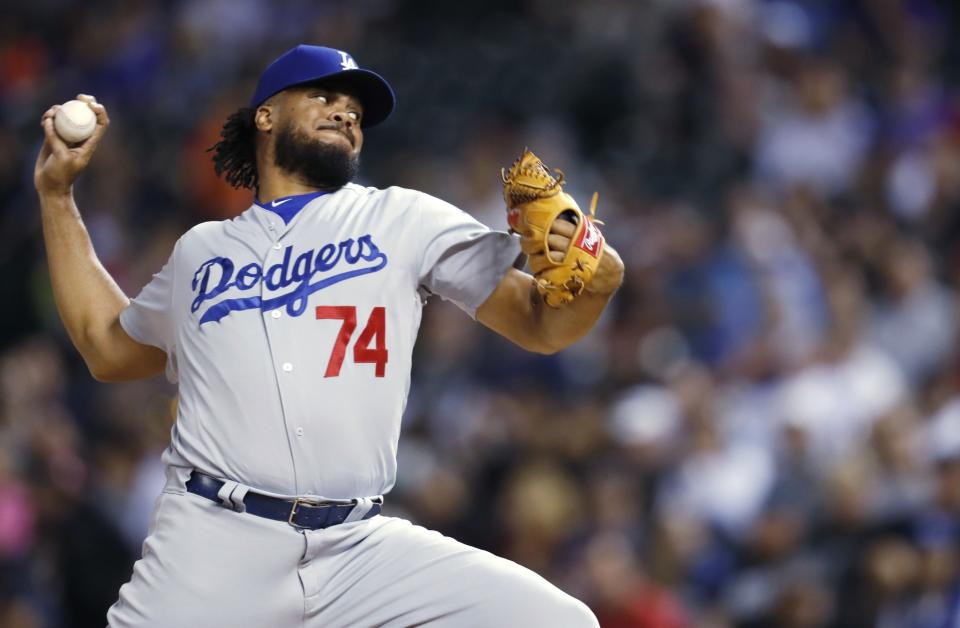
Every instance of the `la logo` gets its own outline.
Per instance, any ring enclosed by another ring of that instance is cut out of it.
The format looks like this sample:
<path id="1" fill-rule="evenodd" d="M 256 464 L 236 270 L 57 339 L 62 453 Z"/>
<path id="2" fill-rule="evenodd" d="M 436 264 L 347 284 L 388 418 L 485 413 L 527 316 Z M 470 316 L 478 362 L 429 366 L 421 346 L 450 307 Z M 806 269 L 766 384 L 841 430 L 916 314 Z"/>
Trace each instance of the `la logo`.
<path id="1" fill-rule="evenodd" d="M 346 52 L 342 51 L 338 51 L 341 57 L 341 63 L 342 69 L 346 70 L 353 69 L 358 69 L 358 66 L 352 57 Z"/>

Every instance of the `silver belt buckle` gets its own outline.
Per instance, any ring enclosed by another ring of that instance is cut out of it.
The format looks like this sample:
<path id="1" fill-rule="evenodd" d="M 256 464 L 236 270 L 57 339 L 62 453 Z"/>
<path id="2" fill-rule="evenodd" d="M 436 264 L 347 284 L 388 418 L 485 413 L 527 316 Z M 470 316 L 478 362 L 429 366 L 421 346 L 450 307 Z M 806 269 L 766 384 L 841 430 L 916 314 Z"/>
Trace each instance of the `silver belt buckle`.
<path id="1" fill-rule="evenodd" d="M 287 523 L 297 529 L 309 529 L 309 526 L 302 526 L 295 523 L 293 519 L 301 503 L 302 504 L 319 508 L 332 506 L 332 504 L 326 504 L 314 500 L 303 498 L 296 498 L 289 514 Z"/>

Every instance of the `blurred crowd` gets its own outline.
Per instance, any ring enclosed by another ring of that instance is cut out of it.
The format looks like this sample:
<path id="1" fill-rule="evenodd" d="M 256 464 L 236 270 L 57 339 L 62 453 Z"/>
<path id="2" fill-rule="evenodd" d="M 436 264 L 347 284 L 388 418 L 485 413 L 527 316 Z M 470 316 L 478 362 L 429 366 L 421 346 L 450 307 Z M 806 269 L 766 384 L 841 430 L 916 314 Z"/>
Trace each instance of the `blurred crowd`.
<path id="1" fill-rule="evenodd" d="M 450 201 L 497 229 L 505 226 L 498 174 L 526 146 L 564 172 L 577 199 L 600 190 L 599 218 L 627 266 L 625 284 L 594 332 L 556 356 L 526 355 L 441 301 L 425 308 L 399 455 L 399 477 L 385 510 L 528 566 L 591 605 L 603 627 L 943 628 L 960 625 L 960 311 L 960 6 L 949 0 L 458 0 L 289 0 L 138 0 L 83 2 L 3 3 L 0 28 L 0 297 L 6 305 L 0 328 L 0 627 L 99 626 L 138 554 L 163 477 L 159 462 L 175 412 L 175 390 L 162 379 L 110 386 L 93 382 L 58 321 L 47 279 L 32 174 L 43 110 L 80 92 L 94 94 L 110 112 L 112 126 L 76 194 L 100 258 L 128 294 L 134 295 L 167 258 L 177 237 L 194 223 L 237 215 L 252 199 L 215 179 L 208 152 L 227 114 L 246 103 L 260 68 L 300 41 L 341 47 L 388 78 L 400 97 L 393 119 L 367 134 L 360 183 L 415 188 Z"/>

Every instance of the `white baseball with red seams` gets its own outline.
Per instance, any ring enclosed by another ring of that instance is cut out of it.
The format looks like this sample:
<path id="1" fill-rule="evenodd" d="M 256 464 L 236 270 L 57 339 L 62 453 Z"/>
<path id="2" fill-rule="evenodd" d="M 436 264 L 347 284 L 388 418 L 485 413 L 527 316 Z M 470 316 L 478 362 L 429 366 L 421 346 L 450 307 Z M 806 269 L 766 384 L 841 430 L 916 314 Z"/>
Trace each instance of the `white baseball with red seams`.
<path id="1" fill-rule="evenodd" d="M 54 117 L 54 127 L 58 135 L 65 141 L 72 144 L 80 143 L 91 137 L 96 127 L 97 120 L 94 112 L 88 104 L 79 100 L 70 100 L 60 106 Z"/>

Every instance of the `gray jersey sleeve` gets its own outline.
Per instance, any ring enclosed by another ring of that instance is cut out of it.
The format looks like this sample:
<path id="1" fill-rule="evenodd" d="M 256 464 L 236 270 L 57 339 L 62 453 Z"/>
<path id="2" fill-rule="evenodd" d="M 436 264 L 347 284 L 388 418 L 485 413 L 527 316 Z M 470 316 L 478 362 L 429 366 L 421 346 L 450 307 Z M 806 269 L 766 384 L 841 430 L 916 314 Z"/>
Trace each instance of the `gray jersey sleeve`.
<path id="1" fill-rule="evenodd" d="M 172 306 L 174 279 L 178 242 L 166 264 L 161 269 L 120 314 L 119 318 L 121 326 L 131 338 L 138 342 L 159 348 L 168 353 L 166 375 L 171 382 L 177 382 L 176 367 L 174 324 Z"/>
<path id="2" fill-rule="evenodd" d="M 420 194 L 419 198 L 422 238 L 420 276 L 421 291 L 438 295 L 453 302 L 475 319 L 477 308 L 489 297 L 509 268 L 521 261 L 519 238 L 502 231 L 493 231 L 453 205 L 426 194 Z"/>

